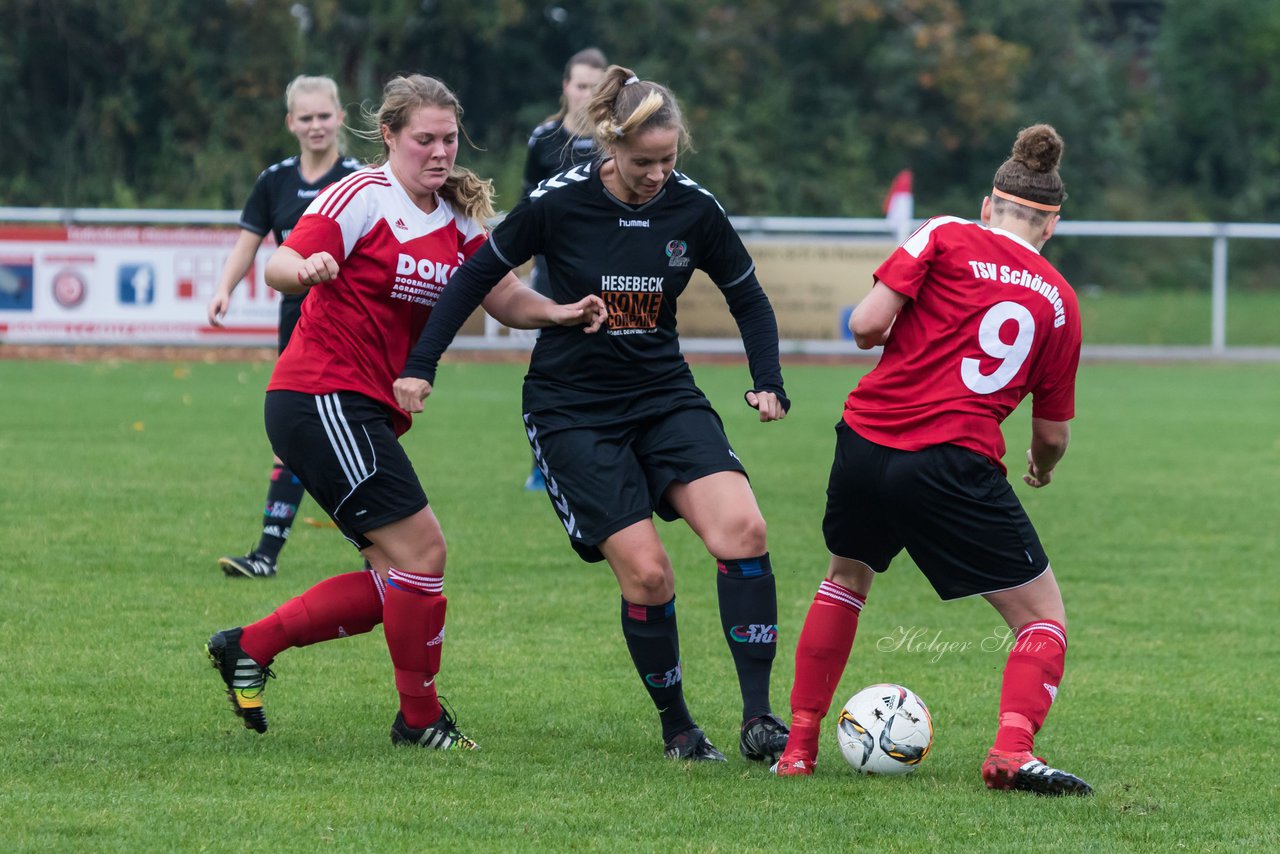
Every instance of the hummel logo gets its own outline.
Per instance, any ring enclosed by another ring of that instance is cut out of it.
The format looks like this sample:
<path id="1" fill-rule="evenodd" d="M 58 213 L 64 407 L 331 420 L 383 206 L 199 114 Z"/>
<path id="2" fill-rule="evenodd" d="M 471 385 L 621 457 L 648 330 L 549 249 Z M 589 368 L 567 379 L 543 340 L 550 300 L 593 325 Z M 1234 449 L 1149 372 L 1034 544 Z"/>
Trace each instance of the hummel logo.
<path id="1" fill-rule="evenodd" d="M 398 218 L 394 224 L 395 227 L 402 230 L 407 230 L 407 226 L 402 218 Z"/>

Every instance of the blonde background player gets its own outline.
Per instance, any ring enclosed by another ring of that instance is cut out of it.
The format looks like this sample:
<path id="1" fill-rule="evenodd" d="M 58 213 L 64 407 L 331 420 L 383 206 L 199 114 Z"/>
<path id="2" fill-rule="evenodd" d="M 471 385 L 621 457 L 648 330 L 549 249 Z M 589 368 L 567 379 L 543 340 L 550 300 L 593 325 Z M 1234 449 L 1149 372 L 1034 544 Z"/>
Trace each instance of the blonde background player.
<path id="1" fill-rule="evenodd" d="M 216 292 L 207 306 L 209 324 L 220 328 L 234 292 L 249 271 L 267 232 L 273 235 L 278 246 L 282 244 L 305 210 L 324 188 L 360 168 L 359 160 L 341 156 L 340 132 L 344 119 L 337 84 L 328 77 L 298 76 L 286 87 L 286 126 L 299 142 L 299 153 L 268 167 L 258 177 L 240 217 L 240 234 L 223 267 Z M 243 556 L 223 556 L 218 564 L 229 577 L 269 578 L 276 575 L 279 555 L 286 542 L 304 494 L 303 488 L 292 472 L 275 457 L 263 514 L 259 544 Z M 283 294 L 279 306 L 278 353 L 283 352 L 299 319 L 304 294 Z"/>

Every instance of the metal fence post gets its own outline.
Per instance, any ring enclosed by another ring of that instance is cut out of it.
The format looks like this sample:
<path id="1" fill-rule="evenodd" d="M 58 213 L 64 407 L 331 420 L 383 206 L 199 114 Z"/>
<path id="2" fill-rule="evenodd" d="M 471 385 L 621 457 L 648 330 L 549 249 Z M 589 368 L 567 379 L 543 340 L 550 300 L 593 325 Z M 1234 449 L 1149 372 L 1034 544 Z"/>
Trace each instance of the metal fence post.
<path id="1" fill-rule="evenodd" d="M 1227 266 L 1227 238 L 1225 234 L 1214 236 L 1213 251 L 1211 298 L 1211 350 L 1216 355 L 1222 355 L 1226 352 Z"/>

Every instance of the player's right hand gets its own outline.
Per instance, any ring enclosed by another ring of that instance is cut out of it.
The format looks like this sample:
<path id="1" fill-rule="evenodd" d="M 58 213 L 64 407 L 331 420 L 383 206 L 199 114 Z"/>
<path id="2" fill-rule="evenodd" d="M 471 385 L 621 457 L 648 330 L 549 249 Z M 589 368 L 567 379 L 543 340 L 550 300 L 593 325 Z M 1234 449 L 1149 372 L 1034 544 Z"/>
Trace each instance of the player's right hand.
<path id="1" fill-rule="evenodd" d="M 321 251 L 303 259 L 297 273 L 297 279 L 299 284 L 306 287 L 333 280 L 338 274 L 339 266 L 331 254 L 325 251 Z"/>

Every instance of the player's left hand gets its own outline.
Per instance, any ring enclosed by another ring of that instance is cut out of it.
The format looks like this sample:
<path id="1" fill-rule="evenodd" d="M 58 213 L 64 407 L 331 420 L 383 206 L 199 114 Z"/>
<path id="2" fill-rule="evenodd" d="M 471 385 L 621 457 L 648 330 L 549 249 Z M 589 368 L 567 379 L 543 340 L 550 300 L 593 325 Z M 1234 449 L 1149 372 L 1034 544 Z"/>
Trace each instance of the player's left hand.
<path id="1" fill-rule="evenodd" d="M 585 333 L 593 333 L 599 330 L 607 319 L 608 314 L 607 309 L 602 299 L 596 295 L 591 295 L 571 304 L 557 305 L 553 310 L 551 318 L 556 325 L 565 326 L 582 325 Z"/>
<path id="2" fill-rule="evenodd" d="M 422 412 L 424 408 L 424 401 L 432 392 L 432 384 L 423 379 L 410 377 L 402 377 L 396 379 L 393 385 L 393 391 L 397 404 L 406 411 L 412 413 Z"/>
<path id="3" fill-rule="evenodd" d="M 747 403 L 759 411 L 759 421 L 766 422 L 780 420 L 786 417 L 787 409 L 783 402 L 775 392 L 750 390 L 746 392 L 744 396 Z"/>

